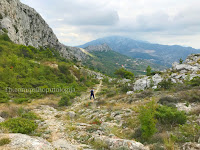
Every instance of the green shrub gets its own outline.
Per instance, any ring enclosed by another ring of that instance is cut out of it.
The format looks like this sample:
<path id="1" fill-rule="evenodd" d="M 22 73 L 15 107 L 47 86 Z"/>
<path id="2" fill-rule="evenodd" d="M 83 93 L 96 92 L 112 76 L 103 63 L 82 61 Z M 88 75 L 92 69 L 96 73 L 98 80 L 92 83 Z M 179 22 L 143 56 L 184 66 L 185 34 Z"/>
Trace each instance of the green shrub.
<path id="1" fill-rule="evenodd" d="M 0 146 L 6 145 L 10 143 L 12 141 L 8 138 L 3 138 L 1 139 L 0 140 Z"/>
<path id="2" fill-rule="evenodd" d="M 14 27 L 17 34 L 19 30 L 18 29 L 16 25 L 14 25 Z"/>
<path id="3" fill-rule="evenodd" d="M 3 19 L 3 17 L 1 13 L 0 14 L 0 19 Z"/>
<path id="4" fill-rule="evenodd" d="M 134 74 L 131 72 L 124 69 L 125 68 L 121 68 L 117 70 L 116 70 L 114 74 L 121 78 L 132 79 L 134 79 Z"/>
<path id="5" fill-rule="evenodd" d="M 58 67 L 60 71 L 60 72 L 66 75 L 67 75 L 71 74 L 69 70 L 70 66 L 65 63 L 60 63 L 59 65 L 58 63 Z"/>
<path id="6" fill-rule="evenodd" d="M 181 57 L 179 60 L 179 64 L 183 64 L 183 59 Z"/>
<path id="7" fill-rule="evenodd" d="M 193 90 L 186 92 L 182 92 L 180 96 L 180 97 L 183 101 L 194 102 L 200 102 L 200 94 L 199 90 Z"/>
<path id="8" fill-rule="evenodd" d="M 9 119 L 2 123 L 0 123 L 0 126 L 6 128 L 10 130 L 10 132 L 15 133 L 29 134 L 33 132 L 37 127 L 37 124 L 34 123 L 34 121 L 27 119 L 19 117 L 15 118 L 13 118 Z"/>
<path id="9" fill-rule="evenodd" d="M 35 113 L 31 112 L 26 112 L 28 113 L 23 113 L 22 112 L 21 117 L 24 118 L 31 120 L 35 120 L 39 118 L 38 117 Z"/>
<path id="10" fill-rule="evenodd" d="M 20 48 L 21 53 L 24 57 L 33 58 L 33 52 L 27 47 L 23 45 L 21 45 Z"/>
<path id="11" fill-rule="evenodd" d="M 168 79 L 161 81 L 158 85 L 159 88 L 164 89 L 170 89 L 173 85 L 172 81 L 170 80 L 172 79 Z"/>
<path id="12" fill-rule="evenodd" d="M 190 81 L 188 83 L 189 85 L 196 86 L 200 86 L 200 77 L 195 77 Z"/>
<path id="13" fill-rule="evenodd" d="M 2 30 L 5 32 L 5 33 L 1 35 L 0 36 L 0 40 L 2 40 L 6 41 L 11 42 L 10 38 L 9 37 L 6 33 L 9 32 L 5 29 Z"/>
<path id="14" fill-rule="evenodd" d="M 6 33 L 7 35 L 8 31 L 6 28 L 1 29 L 5 32 L 3 33 Z"/>
<path id="15" fill-rule="evenodd" d="M 153 101 L 150 102 L 144 106 L 141 106 L 140 109 L 139 118 L 141 126 L 142 136 L 143 140 L 147 140 L 151 137 L 157 132 L 156 125 L 157 120 L 155 119 L 155 115 L 157 106 L 155 102 Z"/>
<path id="16" fill-rule="evenodd" d="M 8 93 L 3 92 L 5 91 L 0 91 L 0 103 L 4 103 L 8 102 L 8 98 L 9 98 L 7 94 Z"/>
<path id="17" fill-rule="evenodd" d="M 198 124 L 194 123 L 190 124 L 179 125 L 179 129 L 178 136 L 179 137 L 178 140 L 182 142 L 198 142 L 199 137 L 200 133 L 200 126 Z"/>
<path id="18" fill-rule="evenodd" d="M 8 112 L 4 111 L 3 110 L 0 114 L 0 117 L 5 118 L 9 118 L 10 116 Z"/>
<path id="19" fill-rule="evenodd" d="M 82 82 L 86 81 L 85 77 L 84 76 L 80 77 L 80 80 L 78 81 Z"/>
<path id="20" fill-rule="evenodd" d="M 149 65 L 146 69 L 146 75 L 149 76 L 151 75 L 151 67 Z"/>
<path id="21" fill-rule="evenodd" d="M 178 98 L 173 97 L 169 96 L 165 96 L 167 97 L 161 97 L 158 102 L 159 103 L 163 105 L 170 106 L 171 107 L 175 107 L 175 105 L 173 105 L 179 101 Z"/>
<path id="22" fill-rule="evenodd" d="M 144 90 L 146 91 L 143 91 L 135 96 L 138 98 L 142 98 L 151 97 L 153 94 L 153 92 L 149 90 Z"/>
<path id="23" fill-rule="evenodd" d="M 132 86 L 129 86 L 127 82 L 126 84 L 125 84 L 120 87 L 122 92 L 127 93 L 125 92 L 132 91 L 133 90 Z"/>
<path id="24" fill-rule="evenodd" d="M 116 90 L 112 90 L 107 93 L 107 97 L 112 97 L 116 95 L 117 95 L 117 91 Z"/>
<path id="25" fill-rule="evenodd" d="M 29 98 L 17 98 L 19 99 L 14 99 L 14 102 L 18 104 L 21 104 L 25 102 L 28 102 Z"/>
<path id="26" fill-rule="evenodd" d="M 70 106 L 72 103 L 69 96 L 65 96 L 63 97 L 62 97 L 58 104 L 60 106 Z"/>
<path id="27" fill-rule="evenodd" d="M 109 79 L 106 77 L 105 79 L 104 77 L 102 81 L 107 84 L 109 83 Z"/>
<path id="28" fill-rule="evenodd" d="M 165 125 L 168 124 L 172 125 L 181 124 L 181 125 L 186 123 L 187 119 L 187 118 L 184 112 L 183 111 L 179 111 L 175 108 L 173 108 L 165 106 L 159 106 L 157 109 L 155 116 L 157 120 L 158 119 L 159 122 Z"/>

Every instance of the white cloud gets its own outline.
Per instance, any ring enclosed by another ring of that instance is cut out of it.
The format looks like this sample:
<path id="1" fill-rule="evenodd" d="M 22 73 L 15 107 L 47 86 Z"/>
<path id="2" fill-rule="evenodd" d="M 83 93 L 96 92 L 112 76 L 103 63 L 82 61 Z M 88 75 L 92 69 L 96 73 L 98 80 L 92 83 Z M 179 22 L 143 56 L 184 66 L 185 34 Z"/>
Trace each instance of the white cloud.
<path id="1" fill-rule="evenodd" d="M 21 0 L 21 2 L 25 3 L 34 8 L 41 14 L 50 26 L 51 26 L 61 42 L 68 45 L 78 45 L 103 36 L 114 35 L 121 35 L 142 40 L 165 44 L 178 44 L 191 46 L 199 48 L 198 40 L 200 36 L 200 9 L 198 8 L 200 5 L 200 0 L 151 0 L 103 0 L 99 1 L 91 0 L 58 0 L 60 1 L 52 0 Z"/>

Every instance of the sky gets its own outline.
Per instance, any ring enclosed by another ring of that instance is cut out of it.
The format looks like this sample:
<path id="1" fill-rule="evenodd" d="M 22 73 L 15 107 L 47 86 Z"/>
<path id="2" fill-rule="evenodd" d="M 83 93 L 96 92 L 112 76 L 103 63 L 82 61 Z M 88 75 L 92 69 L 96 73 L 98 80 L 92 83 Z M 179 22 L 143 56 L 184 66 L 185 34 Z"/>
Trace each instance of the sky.
<path id="1" fill-rule="evenodd" d="M 72 46 L 80 45 L 95 39 L 115 35 L 128 37 L 133 39 L 147 41 L 153 43 L 166 44 L 171 45 L 175 44 L 185 46 L 190 46 L 196 48 L 200 48 L 200 8 L 199 10 L 200 0 L 97 0 L 26 0 L 21 0 L 21 2 L 34 8 L 45 20 L 53 30 L 61 43 Z"/>

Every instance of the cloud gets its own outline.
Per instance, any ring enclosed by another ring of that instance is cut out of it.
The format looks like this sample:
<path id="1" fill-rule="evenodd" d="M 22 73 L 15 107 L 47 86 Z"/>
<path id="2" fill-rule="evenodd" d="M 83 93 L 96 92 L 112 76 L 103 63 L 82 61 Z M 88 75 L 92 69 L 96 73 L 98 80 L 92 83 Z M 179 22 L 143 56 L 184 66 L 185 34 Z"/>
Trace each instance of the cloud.
<path id="1" fill-rule="evenodd" d="M 61 42 L 68 45 L 78 45 L 83 43 L 103 36 L 118 35 L 127 36 L 133 38 L 157 43 L 170 44 L 174 43 L 191 46 L 198 48 L 200 48 L 200 46 L 195 38 L 200 37 L 200 9 L 198 8 L 200 4 L 200 0 L 161 0 L 103 0 L 99 1 L 89 0 L 62 0 L 58 1 L 52 0 L 36 0 L 32 1 L 28 0 L 21 0 L 21 1 L 36 9 L 53 29 Z"/>

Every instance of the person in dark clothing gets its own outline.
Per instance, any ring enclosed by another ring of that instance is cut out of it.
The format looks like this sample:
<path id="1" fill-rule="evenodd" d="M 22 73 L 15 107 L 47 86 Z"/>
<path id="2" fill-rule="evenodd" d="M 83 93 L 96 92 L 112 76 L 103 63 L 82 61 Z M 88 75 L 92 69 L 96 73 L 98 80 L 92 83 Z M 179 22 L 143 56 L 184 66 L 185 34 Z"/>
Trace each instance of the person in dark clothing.
<path id="1" fill-rule="evenodd" d="M 94 90 L 93 89 L 89 92 L 91 92 L 90 99 L 90 101 L 92 96 L 94 100 L 95 99 L 94 94 Z"/>

